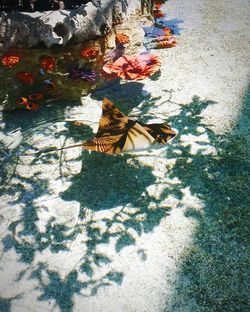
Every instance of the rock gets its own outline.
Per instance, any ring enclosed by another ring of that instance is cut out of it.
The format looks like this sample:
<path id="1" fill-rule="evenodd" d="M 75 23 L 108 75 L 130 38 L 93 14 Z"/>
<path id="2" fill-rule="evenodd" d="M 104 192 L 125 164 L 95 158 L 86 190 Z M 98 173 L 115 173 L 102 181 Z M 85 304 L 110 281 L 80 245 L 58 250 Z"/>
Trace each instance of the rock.
<path id="1" fill-rule="evenodd" d="M 83 5 L 77 9 L 67 10 L 26 12 L 20 12 L 16 11 L 10 12 L 0 12 L 0 48 L 7 48 L 14 47 L 27 48 L 34 47 L 41 43 L 48 47 L 57 44 L 62 45 L 66 45 L 69 41 L 78 43 L 100 37 L 106 34 L 110 29 L 133 11 L 138 8 L 140 4 L 139 0 L 134 1 L 116 0 L 96 0 Z"/>

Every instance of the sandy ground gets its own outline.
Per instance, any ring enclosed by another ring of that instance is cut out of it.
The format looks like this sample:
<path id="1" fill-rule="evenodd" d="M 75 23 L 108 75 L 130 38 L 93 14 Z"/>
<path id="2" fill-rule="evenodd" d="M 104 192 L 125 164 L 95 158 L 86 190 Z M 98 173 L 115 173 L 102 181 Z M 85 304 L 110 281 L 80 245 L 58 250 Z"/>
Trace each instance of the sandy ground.
<path id="1" fill-rule="evenodd" d="M 82 99 L 82 105 L 69 106 L 67 102 L 59 108 L 51 108 L 51 118 L 46 124 L 42 123 L 43 116 L 35 117 L 27 123 L 4 116 L 4 130 L 10 130 L 11 126 L 20 124 L 21 130 L 12 135 L 26 140 L 23 148 L 27 149 L 66 145 L 88 138 L 96 130 L 100 112 L 100 99 L 107 95 L 120 107 L 123 112 L 146 122 L 168 120 L 180 133 L 169 147 L 113 157 L 72 150 L 67 150 L 59 155 L 54 153 L 35 160 L 33 156 L 21 158 L 10 181 L 1 197 L 1 220 L 0 305 L 3 311 L 79 311 L 106 312 L 217 311 L 215 301 L 205 302 L 195 300 L 195 295 L 186 291 L 191 283 L 183 272 L 183 264 L 200 228 L 199 218 L 190 217 L 186 212 L 191 211 L 202 218 L 208 211 L 208 197 L 214 194 L 210 184 L 220 173 L 209 172 L 220 156 L 217 138 L 233 131 L 241 114 L 248 81 L 249 68 L 248 15 L 248 0 L 226 1 L 171 0 L 166 3 L 167 20 L 179 31 L 177 48 L 156 51 L 162 58 L 161 75 L 156 79 L 148 79 L 140 83 L 126 83 L 111 86 Z M 84 120 L 86 126 L 77 128 L 70 122 L 79 119 Z M 6 165 L 6 171 L 14 172 L 12 166 Z M 182 299 L 177 289 L 182 289 Z M 229 308 L 224 311 L 236 311 Z"/>

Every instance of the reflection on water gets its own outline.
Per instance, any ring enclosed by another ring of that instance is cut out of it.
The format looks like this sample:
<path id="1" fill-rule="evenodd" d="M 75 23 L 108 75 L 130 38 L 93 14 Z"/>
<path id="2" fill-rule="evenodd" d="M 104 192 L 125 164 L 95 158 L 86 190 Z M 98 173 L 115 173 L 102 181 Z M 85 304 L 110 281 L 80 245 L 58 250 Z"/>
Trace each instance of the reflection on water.
<path id="1" fill-rule="evenodd" d="M 18 155 L 24 151 L 26 143 L 24 143 L 18 147 L 21 141 L 26 142 L 31 138 L 34 133 L 38 134 L 45 129 L 48 133 L 56 127 L 56 123 L 63 122 L 65 117 L 65 108 L 72 106 L 79 106 L 81 96 L 88 94 L 93 90 L 103 85 L 104 81 L 100 76 L 91 74 L 91 71 L 98 72 L 103 64 L 106 47 L 105 38 L 79 45 L 63 47 L 54 47 L 50 49 L 16 49 L 0 50 L 0 57 L 1 61 L 0 70 L 0 111 L 4 110 L 5 112 L 1 113 L 0 124 L 0 141 L 1 147 L 0 156 L 2 172 L 1 177 L 1 183 L 6 182 L 7 175 L 14 171 L 7 169 L 15 163 Z M 81 58 L 82 51 L 88 52 L 93 50 L 98 52 L 94 58 L 89 57 Z"/>
<path id="2" fill-rule="evenodd" d="M 106 51 L 105 37 L 98 40 L 78 45 L 63 47 L 56 47 L 49 49 L 9 49 L 0 51 L 1 64 L 0 69 L 0 92 L 2 105 L 5 110 L 21 109 L 25 106 L 17 99 L 25 98 L 33 102 L 38 100 L 39 107 L 58 100 L 73 99 L 79 99 L 82 95 L 87 94 L 96 87 L 103 84 L 103 79 L 100 77 L 99 72 L 103 64 Z M 96 56 L 81 53 L 85 50 L 94 50 L 98 52 Z M 17 57 L 20 61 L 13 65 L 13 58 Z M 6 101 L 6 94 L 8 95 Z"/>

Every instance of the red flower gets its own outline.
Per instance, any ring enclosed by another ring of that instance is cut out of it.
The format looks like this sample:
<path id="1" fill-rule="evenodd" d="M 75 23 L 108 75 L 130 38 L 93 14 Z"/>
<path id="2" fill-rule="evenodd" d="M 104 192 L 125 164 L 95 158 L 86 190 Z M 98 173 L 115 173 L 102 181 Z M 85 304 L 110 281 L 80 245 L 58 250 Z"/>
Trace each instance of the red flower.
<path id="1" fill-rule="evenodd" d="M 154 18 L 161 18 L 165 16 L 165 14 L 160 10 L 156 10 L 158 9 L 154 10 Z"/>
<path id="2" fill-rule="evenodd" d="M 121 33 L 120 34 L 116 34 L 115 39 L 116 43 L 119 44 L 126 44 L 130 42 L 129 36 L 125 34 Z"/>
<path id="3" fill-rule="evenodd" d="M 30 72 L 19 72 L 16 74 L 16 78 L 21 81 L 27 84 L 32 85 L 34 83 L 35 79 L 34 75 Z"/>
<path id="4" fill-rule="evenodd" d="M 96 58 L 99 54 L 100 51 L 98 49 L 90 48 L 83 48 L 80 53 L 80 56 L 83 58 L 87 59 L 91 59 Z"/>
<path id="5" fill-rule="evenodd" d="M 36 111 L 40 108 L 38 104 L 32 102 L 28 102 L 25 106 L 27 110 Z"/>
<path id="6" fill-rule="evenodd" d="M 56 63 L 57 63 L 55 58 L 50 56 L 43 56 L 40 61 L 40 67 L 46 71 L 51 71 L 56 67 Z"/>
<path id="7" fill-rule="evenodd" d="M 11 68 L 20 62 L 20 57 L 16 55 L 6 55 L 1 58 L 1 64 L 6 67 Z"/>
<path id="8" fill-rule="evenodd" d="M 125 55 L 121 57 L 113 63 L 104 65 L 103 68 L 104 72 L 112 76 L 119 77 L 128 80 L 141 80 L 154 74 L 160 69 L 161 63 L 157 55 L 149 54 L 142 54 L 137 56 L 131 56 Z"/>
<path id="9" fill-rule="evenodd" d="M 26 105 L 28 102 L 27 98 L 23 97 L 19 97 L 21 98 L 17 98 L 15 102 L 16 102 L 17 105 Z"/>

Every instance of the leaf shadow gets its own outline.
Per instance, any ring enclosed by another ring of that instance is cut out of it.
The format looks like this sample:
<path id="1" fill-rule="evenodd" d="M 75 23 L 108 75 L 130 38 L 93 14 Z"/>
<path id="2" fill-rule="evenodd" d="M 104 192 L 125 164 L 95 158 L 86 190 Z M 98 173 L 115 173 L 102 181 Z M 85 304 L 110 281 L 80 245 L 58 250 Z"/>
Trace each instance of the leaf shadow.
<path id="1" fill-rule="evenodd" d="M 199 198 L 203 204 L 203 210 L 198 210 L 190 204 L 185 213 L 186 217 L 196 220 L 197 224 L 192 243 L 185 253 L 176 281 L 171 298 L 166 301 L 166 311 L 181 311 L 184 306 L 187 311 L 246 311 L 249 306 L 248 254 L 247 249 L 249 239 L 249 211 L 247 202 L 249 201 L 249 171 L 250 167 L 249 158 L 250 143 L 249 138 L 249 100 L 249 91 L 245 99 L 241 114 L 235 127 L 231 132 L 221 135 L 216 135 L 210 128 L 206 132 L 217 151 L 216 155 L 206 154 L 201 150 L 190 158 L 191 146 L 179 147 L 182 152 L 173 169 L 171 175 L 182 179 L 181 187 L 174 192 L 182 200 L 184 196 L 182 189 L 189 188 L 191 194 Z M 192 122 L 187 131 L 192 133 L 196 131 Z M 198 121 L 198 116 L 193 121 Z"/>
<path id="2" fill-rule="evenodd" d="M 70 212 L 71 202 L 77 202 L 80 208 L 77 222 L 73 228 L 64 224 L 58 224 L 56 218 L 51 215 L 46 224 L 46 229 L 42 233 L 36 224 L 39 219 L 36 199 L 48 193 L 48 181 L 41 179 L 38 172 L 31 180 L 15 175 L 19 182 L 14 186 L 20 191 L 13 204 L 23 204 L 22 217 L 9 225 L 8 233 L 3 239 L 4 253 L 14 248 L 20 256 L 20 261 L 31 265 L 34 261 L 35 253 L 41 253 L 46 250 L 55 255 L 70 253 L 71 244 L 80 236 L 85 238 L 81 243 L 83 250 L 78 269 L 71 270 L 66 276 L 61 277 L 59 271 L 51 270 L 46 262 L 37 264 L 35 268 L 31 266 L 30 277 L 39 281 L 39 287 L 42 294 L 38 299 L 43 300 L 53 299 L 62 311 L 72 311 L 74 293 L 83 296 L 95 296 L 100 288 L 112 285 L 121 285 L 125 273 L 112 269 L 113 256 L 100 250 L 101 246 L 109 247 L 111 243 L 115 241 L 114 252 L 118 254 L 124 251 L 126 247 L 136 246 L 137 238 L 143 234 L 152 232 L 169 213 L 170 208 L 161 206 L 161 202 L 171 195 L 181 200 L 183 196 L 182 188 L 191 187 L 191 192 L 196 195 L 202 194 L 202 182 L 198 187 L 203 171 L 213 160 L 213 156 L 204 154 L 208 145 L 201 143 L 197 153 L 193 153 L 191 144 L 184 144 L 182 135 L 187 136 L 191 134 L 195 137 L 200 137 L 200 127 L 209 139 L 210 143 L 216 144 L 216 136 L 209 126 L 203 122 L 202 113 L 208 106 L 215 102 L 201 100 L 195 96 L 190 104 L 184 105 L 179 105 L 179 111 L 174 115 L 168 116 L 168 120 L 181 133 L 162 155 L 167 158 L 177 158 L 174 167 L 166 172 L 166 177 L 171 178 L 179 177 L 181 184 L 167 184 L 159 199 L 152 196 L 148 191 L 148 187 L 160 183 L 153 173 L 153 168 L 142 164 L 137 156 L 128 154 L 112 156 L 83 151 L 80 159 L 81 163 L 81 168 L 79 173 L 73 175 L 68 179 L 69 187 L 58 195 L 61 200 L 68 202 L 67 206 Z M 99 99 L 113 94 L 112 100 L 121 100 L 120 105 L 122 110 L 129 114 L 134 107 L 139 106 L 140 113 L 138 117 L 146 115 L 148 121 L 152 118 L 149 113 L 150 107 L 160 99 L 141 98 L 142 83 L 131 83 L 130 88 L 135 87 L 136 92 L 132 95 L 127 86 L 121 84 L 115 96 L 110 89 L 99 90 L 91 96 Z M 57 133 L 58 137 L 70 137 L 75 141 L 87 139 L 93 133 L 89 126 L 76 127 L 71 123 L 66 123 L 66 128 L 62 131 Z M 142 261 L 146 261 L 148 255 L 142 250 L 138 248 L 138 255 Z M 111 267 L 102 275 L 97 277 L 96 272 L 101 267 Z M 53 153 L 49 156 L 41 155 L 40 161 L 45 163 L 57 153 Z M 23 190 L 21 181 L 29 185 L 29 190 Z M 20 279 L 24 276 L 26 272 L 21 272 Z M 125 94 L 130 94 L 126 99 Z"/>

